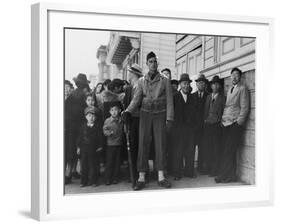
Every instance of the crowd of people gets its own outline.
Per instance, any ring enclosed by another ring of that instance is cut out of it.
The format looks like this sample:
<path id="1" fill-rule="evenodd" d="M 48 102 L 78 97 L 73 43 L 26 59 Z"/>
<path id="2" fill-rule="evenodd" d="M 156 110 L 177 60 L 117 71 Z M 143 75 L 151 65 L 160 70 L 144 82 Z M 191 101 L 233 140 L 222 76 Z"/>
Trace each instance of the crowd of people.
<path id="1" fill-rule="evenodd" d="M 145 59 L 149 71 L 144 75 L 140 65 L 134 64 L 128 68 L 128 81 L 119 79 L 107 80 L 99 84 L 91 91 L 86 75 L 80 73 L 73 80 L 75 84 L 75 89 L 70 81 L 65 80 L 65 184 L 70 184 L 73 178 L 80 178 L 80 187 L 116 184 L 120 181 L 120 165 L 127 164 L 128 158 L 126 141 L 129 141 L 130 161 L 127 171 L 131 170 L 131 178 L 134 190 L 140 190 L 144 188 L 149 180 L 149 160 L 153 161 L 153 168 L 159 187 L 170 188 L 172 184 L 168 177 L 173 177 L 174 182 L 184 177 L 195 178 L 197 172 L 214 177 L 217 183 L 227 183 L 237 181 L 236 168 L 236 155 L 249 109 L 249 94 L 246 86 L 241 83 L 242 71 L 238 68 L 232 68 L 231 73 L 232 85 L 225 96 L 223 80 L 216 75 L 210 81 L 202 74 L 195 80 L 197 89 L 194 93 L 191 87 L 192 81 L 187 73 L 181 74 L 179 80 L 171 79 L 171 71 L 167 68 L 159 72 L 156 53 L 150 52 Z M 196 148 L 198 152 L 197 165 L 195 166 L 195 156 Z M 80 173 L 76 172 L 78 160 L 80 164 Z M 125 134 L 129 130 L 127 139 Z"/>

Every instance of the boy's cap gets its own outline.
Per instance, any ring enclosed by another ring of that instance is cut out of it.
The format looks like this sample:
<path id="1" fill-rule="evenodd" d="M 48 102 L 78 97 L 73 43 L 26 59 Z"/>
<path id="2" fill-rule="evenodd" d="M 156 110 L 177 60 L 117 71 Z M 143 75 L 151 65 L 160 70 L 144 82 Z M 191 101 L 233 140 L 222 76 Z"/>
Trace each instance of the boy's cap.
<path id="1" fill-rule="evenodd" d="M 98 113 L 98 109 L 95 107 L 88 107 L 86 108 L 85 108 L 84 112 L 86 116 L 88 113 L 91 113 L 95 115 Z"/>

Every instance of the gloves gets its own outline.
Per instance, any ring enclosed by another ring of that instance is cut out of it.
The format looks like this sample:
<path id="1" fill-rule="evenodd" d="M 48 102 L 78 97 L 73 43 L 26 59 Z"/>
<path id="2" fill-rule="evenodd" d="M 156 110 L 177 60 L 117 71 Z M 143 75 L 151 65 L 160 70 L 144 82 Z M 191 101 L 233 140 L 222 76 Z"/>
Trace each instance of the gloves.
<path id="1" fill-rule="evenodd" d="M 124 122 L 127 123 L 129 122 L 131 116 L 130 112 L 126 111 L 124 111 L 121 113 L 121 117 Z"/>

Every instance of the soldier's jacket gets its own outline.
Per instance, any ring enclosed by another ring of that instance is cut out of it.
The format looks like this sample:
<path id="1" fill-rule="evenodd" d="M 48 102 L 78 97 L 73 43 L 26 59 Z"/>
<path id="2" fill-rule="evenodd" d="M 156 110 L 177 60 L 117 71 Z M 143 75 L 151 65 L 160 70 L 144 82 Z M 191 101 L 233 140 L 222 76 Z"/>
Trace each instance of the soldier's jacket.
<path id="1" fill-rule="evenodd" d="M 148 112 L 155 114 L 162 113 L 166 113 L 166 120 L 174 120 L 174 116 L 173 95 L 172 88 L 169 79 L 162 75 L 158 72 L 152 81 L 148 74 L 147 74 L 140 78 L 138 81 L 137 87 L 133 99 L 127 109 L 130 113 L 134 112 L 141 104 L 141 111 Z"/>

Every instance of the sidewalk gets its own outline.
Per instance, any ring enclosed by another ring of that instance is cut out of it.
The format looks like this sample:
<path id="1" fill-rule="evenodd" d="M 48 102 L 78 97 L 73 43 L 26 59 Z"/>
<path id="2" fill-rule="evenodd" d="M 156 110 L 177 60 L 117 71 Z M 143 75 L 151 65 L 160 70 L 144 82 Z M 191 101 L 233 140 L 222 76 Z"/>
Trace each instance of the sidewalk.
<path id="1" fill-rule="evenodd" d="M 74 179 L 72 184 L 66 185 L 65 188 L 65 194 L 77 194 L 90 193 L 113 192 L 128 191 L 132 191 L 132 187 L 130 183 L 126 180 L 122 180 L 117 184 L 108 186 L 103 183 L 102 183 L 97 187 L 87 186 L 89 187 L 80 188 L 79 183 L 80 179 Z M 178 181 L 174 181 L 173 178 L 167 178 L 171 181 L 172 185 L 172 189 L 190 188 L 211 187 L 216 187 L 235 186 L 244 185 L 246 184 L 239 182 L 233 183 L 229 183 L 225 184 L 225 183 L 216 184 L 213 177 L 209 177 L 206 175 L 201 175 L 195 178 L 189 178 L 185 177 Z M 145 186 L 147 187 L 143 190 L 152 190 L 163 189 L 158 186 L 156 180 L 152 180 Z"/>

